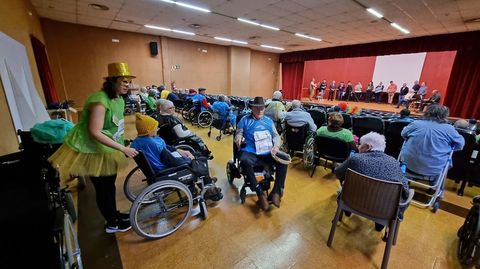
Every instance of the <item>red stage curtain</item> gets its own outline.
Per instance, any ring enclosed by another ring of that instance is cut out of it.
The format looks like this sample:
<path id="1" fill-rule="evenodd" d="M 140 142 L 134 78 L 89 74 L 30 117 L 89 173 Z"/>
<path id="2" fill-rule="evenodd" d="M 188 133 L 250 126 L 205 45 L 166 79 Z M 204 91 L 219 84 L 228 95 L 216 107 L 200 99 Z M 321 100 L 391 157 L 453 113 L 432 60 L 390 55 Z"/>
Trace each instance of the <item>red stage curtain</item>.
<path id="1" fill-rule="evenodd" d="M 304 62 L 297 62 L 295 63 L 286 63 L 282 64 L 282 78 L 283 98 L 288 99 L 300 99 L 302 95 L 302 83 L 304 68 Z"/>
<path id="2" fill-rule="evenodd" d="M 479 120 L 480 116 L 480 100 L 479 96 L 480 92 L 480 50 L 478 49 L 471 49 L 459 50 L 456 55 L 449 81 L 444 104 L 450 108 L 450 115 L 456 117 L 469 118 L 473 117 Z"/>
<path id="3" fill-rule="evenodd" d="M 45 47 L 43 43 L 32 35 L 31 36 L 31 40 L 35 58 L 43 89 L 47 105 L 54 103 L 58 103 L 59 99 L 57 94 L 48 60 Z"/>
<path id="4" fill-rule="evenodd" d="M 281 54 L 279 59 L 281 63 L 304 62 L 304 61 L 315 60 L 353 57 L 372 56 L 422 52 L 441 51 L 449 51 L 474 48 L 480 48 L 480 31 L 469 32 L 410 38 L 405 39 L 354 45 L 343 46 L 328 48 L 313 50 L 293 52 Z"/>

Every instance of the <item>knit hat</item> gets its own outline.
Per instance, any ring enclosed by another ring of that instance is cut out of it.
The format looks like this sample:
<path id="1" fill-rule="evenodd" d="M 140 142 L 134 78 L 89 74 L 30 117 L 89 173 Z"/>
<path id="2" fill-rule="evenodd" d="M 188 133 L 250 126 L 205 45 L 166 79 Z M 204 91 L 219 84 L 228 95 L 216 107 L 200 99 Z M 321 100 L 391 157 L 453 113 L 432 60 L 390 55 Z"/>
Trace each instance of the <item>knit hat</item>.
<path id="1" fill-rule="evenodd" d="M 138 113 L 136 113 L 136 127 L 138 135 L 139 136 L 146 136 L 153 131 L 157 129 L 158 125 L 158 120 L 157 122 L 154 118 Z"/>

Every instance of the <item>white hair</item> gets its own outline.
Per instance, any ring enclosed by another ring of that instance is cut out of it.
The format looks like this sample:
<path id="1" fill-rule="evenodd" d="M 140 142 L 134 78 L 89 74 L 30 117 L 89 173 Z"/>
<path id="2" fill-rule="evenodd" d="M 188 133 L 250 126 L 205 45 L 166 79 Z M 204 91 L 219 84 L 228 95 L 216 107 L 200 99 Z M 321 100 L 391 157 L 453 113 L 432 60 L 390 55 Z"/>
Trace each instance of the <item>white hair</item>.
<path id="1" fill-rule="evenodd" d="M 367 134 L 363 135 L 360 139 L 360 144 L 367 144 L 371 146 L 371 150 L 376 151 L 384 151 L 386 146 L 386 141 L 385 136 L 375 132 L 370 132 Z"/>
<path id="2" fill-rule="evenodd" d="M 170 112 L 168 110 L 168 108 L 174 105 L 172 101 L 164 99 L 160 99 L 156 101 L 157 107 L 157 109 L 161 112 L 166 113 Z"/>
<path id="3" fill-rule="evenodd" d="M 293 100 L 291 103 L 292 109 L 299 108 L 303 107 L 302 106 L 301 102 L 298 100 Z"/>
<path id="4" fill-rule="evenodd" d="M 282 93 L 279 91 L 274 91 L 272 98 L 275 99 L 281 99 L 282 97 Z"/>

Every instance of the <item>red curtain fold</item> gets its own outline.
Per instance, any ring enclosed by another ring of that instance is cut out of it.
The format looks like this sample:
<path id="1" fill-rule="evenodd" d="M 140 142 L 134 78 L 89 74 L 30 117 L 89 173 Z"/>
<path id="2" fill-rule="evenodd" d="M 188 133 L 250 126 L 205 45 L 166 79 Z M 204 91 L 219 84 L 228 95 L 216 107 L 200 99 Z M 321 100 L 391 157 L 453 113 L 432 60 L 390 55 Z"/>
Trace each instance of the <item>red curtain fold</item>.
<path id="1" fill-rule="evenodd" d="M 296 62 L 294 63 L 286 63 L 282 64 L 282 79 L 283 97 L 286 99 L 300 99 L 302 95 L 302 84 L 304 68 L 304 62 Z"/>
<path id="2" fill-rule="evenodd" d="M 480 100 L 479 96 L 480 92 L 480 49 L 471 49 L 459 50 L 456 55 L 451 72 L 444 104 L 450 108 L 450 115 L 455 117 L 468 118 L 472 117 L 478 119 L 480 118 Z"/>
<path id="3" fill-rule="evenodd" d="M 31 36 L 31 41 L 36 62 L 43 89 L 47 105 L 54 103 L 59 103 L 59 99 L 57 93 L 48 60 L 45 47 L 43 43 L 32 35 Z"/>
<path id="4" fill-rule="evenodd" d="M 335 47 L 313 50 L 292 52 L 281 54 L 279 61 L 282 63 L 300 62 L 314 60 L 355 57 L 370 56 L 376 56 L 397 54 L 423 52 L 440 51 L 448 51 L 464 49 L 480 48 L 480 31 L 468 32 L 411 38 L 404 39 L 353 45 Z"/>

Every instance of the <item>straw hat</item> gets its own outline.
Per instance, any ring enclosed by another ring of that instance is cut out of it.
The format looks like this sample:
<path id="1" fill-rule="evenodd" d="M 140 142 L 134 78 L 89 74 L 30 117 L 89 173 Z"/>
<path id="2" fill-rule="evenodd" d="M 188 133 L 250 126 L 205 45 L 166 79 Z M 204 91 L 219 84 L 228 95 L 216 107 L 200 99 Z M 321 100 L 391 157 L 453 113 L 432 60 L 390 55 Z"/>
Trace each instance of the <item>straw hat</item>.
<path id="1" fill-rule="evenodd" d="M 108 64 L 108 77 L 125 77 L 134 78 L 136 77 L 132 75 L 129 69 L 129 67 L 127 63 L 112 63 Z"/>

